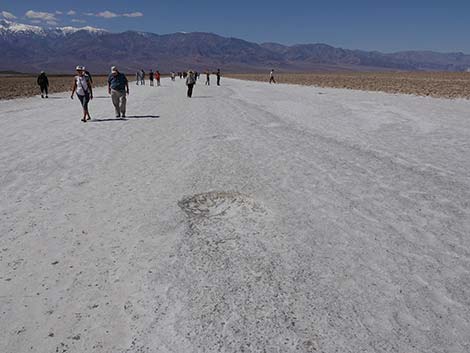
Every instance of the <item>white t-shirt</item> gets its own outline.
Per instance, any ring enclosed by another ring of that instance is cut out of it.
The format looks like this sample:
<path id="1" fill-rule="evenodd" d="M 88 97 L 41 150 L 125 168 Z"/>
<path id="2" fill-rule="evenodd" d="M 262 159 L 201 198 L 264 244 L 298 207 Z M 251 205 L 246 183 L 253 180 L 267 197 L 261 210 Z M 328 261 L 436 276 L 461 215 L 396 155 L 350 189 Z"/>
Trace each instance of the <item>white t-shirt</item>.
<path id="1" fill-rule="evenodd" d="M 89 93 L 89 89 L 87 77 L 85 75 L 83 76 L 77 76 L 75 77 L 77 86 L 77 91 L 76 89 L 77 94 L 83 96 Z"/>

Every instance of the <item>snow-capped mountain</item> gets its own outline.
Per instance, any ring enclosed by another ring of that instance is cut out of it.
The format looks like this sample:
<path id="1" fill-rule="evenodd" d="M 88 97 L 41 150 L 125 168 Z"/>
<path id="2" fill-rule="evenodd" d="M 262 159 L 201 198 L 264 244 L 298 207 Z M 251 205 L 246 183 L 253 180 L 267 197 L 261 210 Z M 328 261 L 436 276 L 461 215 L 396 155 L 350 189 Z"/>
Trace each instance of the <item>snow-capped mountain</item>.
<path id="1" fill-rule="evenodd" d="M 45 28 L 43 27 L 18 23 L 5 20 L 0 20 L 0 35 L 4 36 L 13 35 L 33 35 L 45 37 L 49 35 L 68 35 L 80 31 L 84 31 L 89 33 L 98 35 L 108 33 L 106 30 L 87 26 L 79 28 L 70 26 L 62 27 Z"/>
<path id="2" fill-rule="evenodd" d="M 162 71 L 194 69 L 201 70 L 221 68 L 226 71 L 264 71 L 274 68 L 287 71 L 348 70 L 366 71 L 373 70 L 406 70 L 463 71 L 470 68 L 470 56 L 462 53 L 438 53 L 426 51 L 411 51 L 388 54 L 338 48 L 323 44 L 310 44 L 287 46 L 275 43 L 258 44 L 235 38 L 227 38 L 215 34 L 197 32 L 160 35 L 152 33 L 129 31 L 121 33 L 114 33 L 101 29 L 90 27 L 66 27 L 46 28 L 0 20 L 0 70 L 10 70 L 26 72 L 36 72 L 42 70 L 59 73 L 70 72 L 78 64 L 87 66 L 92 72 L 101 73 L 109 71 L 110 65 L 117 65 L 124 71 L 130 72 L 142 68 L 157 68 Z"/>

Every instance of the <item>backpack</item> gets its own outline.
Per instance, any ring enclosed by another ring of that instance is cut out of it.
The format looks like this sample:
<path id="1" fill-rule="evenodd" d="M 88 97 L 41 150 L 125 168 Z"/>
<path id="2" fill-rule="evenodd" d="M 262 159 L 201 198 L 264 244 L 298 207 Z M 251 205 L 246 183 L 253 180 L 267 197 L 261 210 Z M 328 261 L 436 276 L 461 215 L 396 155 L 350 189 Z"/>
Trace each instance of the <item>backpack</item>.
<path id="1" fill-rule="evenodd" d="M 89 71 L 85 71 L 85 75 L 89 77 L 88 78 L 90 82 L 90 83 L 94 83 L 93 82 L 92 76 Z"/>

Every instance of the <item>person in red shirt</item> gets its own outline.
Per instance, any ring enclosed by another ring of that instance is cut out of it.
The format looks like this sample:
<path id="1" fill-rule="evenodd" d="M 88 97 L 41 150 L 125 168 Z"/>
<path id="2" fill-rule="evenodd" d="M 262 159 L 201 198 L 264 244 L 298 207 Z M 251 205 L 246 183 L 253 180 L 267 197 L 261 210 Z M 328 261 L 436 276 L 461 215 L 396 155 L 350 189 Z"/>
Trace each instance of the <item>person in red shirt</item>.
<path id="1" fill-rule="evenodd" d="M 157 69 L 154 75 L 157 82 L 157 86 L 160 86 L 160 80 L 161 76 L 159 71 Z"/>

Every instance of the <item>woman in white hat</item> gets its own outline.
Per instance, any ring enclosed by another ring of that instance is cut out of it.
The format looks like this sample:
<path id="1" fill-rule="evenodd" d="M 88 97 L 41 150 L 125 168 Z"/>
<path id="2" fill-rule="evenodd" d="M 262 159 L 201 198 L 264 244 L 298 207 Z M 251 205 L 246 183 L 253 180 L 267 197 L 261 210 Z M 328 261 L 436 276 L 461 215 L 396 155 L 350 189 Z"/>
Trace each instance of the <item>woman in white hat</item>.
<path id="1" fill-rule="evenodd" d="M 89 77 L 85 73 L 85 69 L 81 66 L 77 66 L 76 69 L 77 74 L 74 78 L 72 89 L 71 99 L 73 99 L 75 91 L 79 99 L 83 108 L 83 118 L 80 120 L 84 122 L 91 119 L 88 109 L 88 105 L 89 101 L 93 99 L 92 85 Z"/>

